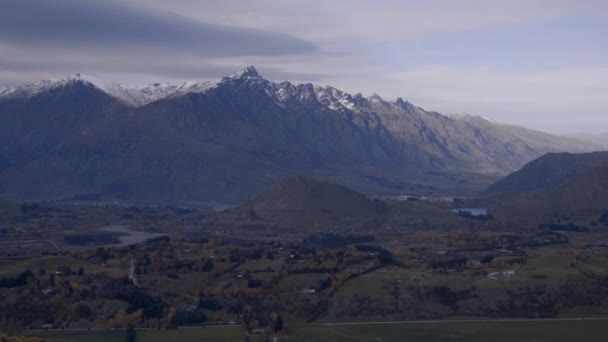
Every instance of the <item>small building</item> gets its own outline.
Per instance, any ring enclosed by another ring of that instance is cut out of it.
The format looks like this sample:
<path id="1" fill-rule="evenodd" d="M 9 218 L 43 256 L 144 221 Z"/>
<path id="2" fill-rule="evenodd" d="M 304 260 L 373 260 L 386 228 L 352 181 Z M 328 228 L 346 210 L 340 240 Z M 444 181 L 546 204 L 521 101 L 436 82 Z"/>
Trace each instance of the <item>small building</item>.
<path id="1" fill-rule="evenodd" d="M 316 289 L 312 288 L 303 288 L 302 290 L 301 288 L 299 292 L 302 294 L 312 294 L 316 293 Z"/>
<path id="2" fill-rule="evenodd" d="M 515 271 L 513 270 L 509 270 L 507 271 L 503 271 L 502 273 L 504 277 L 506 277 L 510 278 L 515 276 Z"/>

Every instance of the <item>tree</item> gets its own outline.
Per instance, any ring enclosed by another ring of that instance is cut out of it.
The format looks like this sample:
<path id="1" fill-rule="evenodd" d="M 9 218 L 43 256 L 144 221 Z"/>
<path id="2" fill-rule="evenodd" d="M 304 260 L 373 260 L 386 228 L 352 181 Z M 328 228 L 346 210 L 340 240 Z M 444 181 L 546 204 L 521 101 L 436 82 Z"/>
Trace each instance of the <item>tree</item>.
<path id="1" fill-rule="evenodd" d="M 136 340 L 136 332 L 133 326 L 131 325 L 129 325 L 126 331 L 126 341 L 129 342 L 135 342 Z"/>
<path id="2" fill-rule="evenodd" d="M 600 218 L 600 222 L 607 226 L 608 226 L 608 210 L 606 210 L 602 215 Z"/>
<path id="3" fill-rule="evenodd" d="M 258 218 L 258 216 L 256 212 L 252 207 L 249 211 L 249 219 L 253 221 L 253 220 L 257 220 Z"/>
<path id="4" fill-rule="evenodd" d="M 279 314 L 278 316 L 274 322 L 273 327 L 274 332 L 275 334 L 281 332 L 284 328 L 284 323 L 282 318 Z"/>
<path id="5" fill-rule="evenodd" d="M 210 259 L 206 259 L 208 260 L 205 260 L 201 267 L 201 271 L 204 272 L 209 272 L 214 269 L 214 264 L 212 260 Z"/>

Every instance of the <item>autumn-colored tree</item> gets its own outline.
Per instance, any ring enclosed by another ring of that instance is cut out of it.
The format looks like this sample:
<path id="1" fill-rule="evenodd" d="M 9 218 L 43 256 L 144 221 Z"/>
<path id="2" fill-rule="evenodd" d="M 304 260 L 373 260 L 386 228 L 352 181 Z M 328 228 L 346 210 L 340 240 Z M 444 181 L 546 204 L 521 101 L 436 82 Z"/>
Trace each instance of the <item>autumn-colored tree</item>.
<path id="1" fill-rule="evenodd" d="M 168 311 L 167 316 L 167 320 L 168 324 L 172 324 L 171 323 L 177 311 L 176 307 L 175 306 L 171 306 Z"/>

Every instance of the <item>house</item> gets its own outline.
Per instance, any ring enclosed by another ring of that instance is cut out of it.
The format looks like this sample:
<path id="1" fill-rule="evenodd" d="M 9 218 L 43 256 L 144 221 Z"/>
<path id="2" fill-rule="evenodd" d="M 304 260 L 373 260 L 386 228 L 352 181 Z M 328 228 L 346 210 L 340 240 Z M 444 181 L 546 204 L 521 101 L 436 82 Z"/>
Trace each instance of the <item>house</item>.
<path id="1" fill-rule="evenodd" d="M 40 292 L 45 295 L 51 294 L 54 291 L 52 287 L 48 286 L 50 287 L 47 287 Z"/>
<path id="2" fill-rule="evenodd" d="M 304 288 L 299 291 L 302 294 L 311 294 L 316 293 L 316 290 L 312 288 Z"/>
<path id="3" fill-rule="evenodd" d="M 504 277 L 508 277 L 508 278 L 516 276 L 515 275 L 515 271 L 513 270 L 509 270 L 507 271 L 503 271 L 502 273 Z"/>

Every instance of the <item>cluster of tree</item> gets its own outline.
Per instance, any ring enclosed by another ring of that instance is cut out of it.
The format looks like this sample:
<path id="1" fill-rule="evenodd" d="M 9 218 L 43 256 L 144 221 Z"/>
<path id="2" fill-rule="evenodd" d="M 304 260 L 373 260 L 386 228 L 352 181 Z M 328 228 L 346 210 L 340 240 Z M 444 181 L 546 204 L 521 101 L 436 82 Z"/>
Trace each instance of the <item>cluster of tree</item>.
<path id="1" fill-rule="evenodd" d="M 93 245 L 98 245 L 117 244 L 121 242 L 115 235 L 109 234 L 105 234 L 101 233 L 99 234 L 80 234 L 68 235 L 64 236 L 63 241 L 64 243 L 72 245 L 84 246 Z"/>
<path id="2" fill-rule="evenodd" d="M 272 329 L 275 334 L 279 334 L 282 333 L 285 327 L 283 319 L 281 315 L 275 312 L 274 311 L 271 315 L 271 321 Z"/>
<path id="3" fill-rule="evenodd" d="M 568 231 L 581 232 L 585 232 L 589 230 L 587 227 L 576 225 L 570 222 L 571 223 L 565 224 L 552 223 L 550 224 L 544 224 L 540 225 L 540 228 L 547 228 L 553 231 Z"/>
<path id="4" fill-rule="evenodd" d="M 328 278 L 320 280 L 319 285 L 319 291 L 322 291 L 326 289 L 331 287 L 332 283 L 332 279 L 333 278 L 329 277 Z"/>
<path id="5" fill-rule="evenodd" d="M 76 274 L 76 273 L 81 276 L 84 275 L 84 268 L 82 267 L 79 268 L 77 272 L 74 272 L 71 268 L 70 266 L 61 265 L 57 267 L 57 272 L 64 275 L 68 276 Z"/>
<path id="6" fill-rule="evenodd" d="M 486 255 L 480 259 L 480 262 L 483 264 L 489 264 L 493 261 L 496 256 L 492 255 Z"/>
<path id="7" fill-rule="evenodd" d="M 165 244 L 170 244 L 171 242 L 171 238 L 167 235 L 163 236 L 149 239 L 147 242 L 148 245 L 153 245 L 158 243 Z"/>
<path id="8" fill-rule="evenodd" d="M 516 289 L 505 289 L 509 297 L 505 302 L 498 304 L 498 308 L 502 311 L 498 313 L 503 316 L 511 315 L 514 316 L 523 316 L 529 318 L 548 318 L 557 316 L 559 308 L 559 294 L 556 290 L 545 285 L 539 285 L 532 287 L 524 287 Z"/>
<path id="9" fill-rule="evenodd" d="M 423 299 L 428 302 L 433 302 L 450 307 L 453 311 L 457 309 L 458 302 L 475 297 L 474 293 L 476 289 L 475 287 L 468 288 L 460 290 L 454 290 L 446 286 L 433 286 L 426 288 L 422 287 L 410 288 L 415 297 Z"/>
<path id="10" fill-rule="evenodd" d="M 200 268 L 202 272 L 209 272 L 213 270 L 215 266 L 214 265 L 213 260 L 209 259 L 207 259 L 202 263 L 201 268 Z"/>
<path id="11" fill-rule="evenodd" d="M 603 213 L 600 217 L 599 221 L 606 226 L 608 226 L 608 210 L 607 210 L 603 212 Z"/>
<path id="12" fill-rule="evenodd" d="M 201 298 L 198 305 L 198 309 L 204 309 L 216 312 L 222 310 L 224 307 L 220 301 L 216 299 L 212 298 Z"/>
<path id="13" fill-rule="evenodd" d="M 177 310 L 172 317 L 170 322 L 172 326 L 200 325 L 204 324 L 207 320 L 206 314 L 201 310 L 189 311 L 181 310 Z"/>
<path id="14" fill-rule="evenodd" d="M 393 256 L 391 252 L 387 250 L 380 246 L 370 245 L 356 245 L 355 247 L 358 251 L 368 253 L 374 253 L 378 258 L 381 264 L 387 264 L 393 262 Z"/>
<path id="15" fill-rule="evenodd" d="M 34 277 L 34 275 L 32 271 L 28 269 L 24 271 L 15 277 L 4 277 L 0 278 L 0 288 L 12 288 L 26 285 L 27 284 L 29 279 Z"/>
<path id="16" fill-rule="evenodd" d="M 262 281 L 258 279 L 249 279 L 247 285 L 248 288 L 261 288 L 263 285 Z"/>
<path id="17" fill-rule="evenodd" d="M 129 303 L 129 306 L 127 310 L 128 313 L 132 313 L 143 309 L 143 318 L 146 319 L 157 318 L 159 319 L 164 317 L 166 305 L 159 299 L 153 297 L 139 290 L 135 290 L 127 293 L 120 293 L 114 298 Z"/>
<path id="18" fill-rule="evenodd" d="M 92 257 L 101 261 L 101 262 L 105 262 L 111 258 L 111 254 L 109 249 L 102 247 L 98 247 L 100 248 L 97 248 L 93 256 Z"/>
<path id="19" fill-rule="evenodd" d="M 317 235 L 313 235 L 306 238 L 300 244 L 305 247 L 332 248 L 337 248 L 347 246 L 353 244 L 357 244 L 373 242 L 376 238 L 372 235 L 355 234 L 341 235 L 333 233 L 327 233 L 325 234 Z"/>
<path id="20" fill-rule="evenodd" d="M 433 262 L 429 265 L 433 269 L 462 269 L 466 264 L 468 260 L 467 258 L 457 258 L 453 259 L 445 260 Z"/>
<path id="21" fill-rule="evenodd" d="M 0 342 L 48 342 L 48 340 L 43 339 L 35 337 L 27 336 L 0 336 Z"/>
<path id="22" fill-rule="evenodd" d="M 537 247 L 550 245 L 557 244 L 563 244 L 569 242 L 568 236 L 554 232 L 542 232 L 527 240 L 527 246 L 532 247 Z"/>
<path id="23" fill-rule="evenodd" d="M 234 248 L 229 250 L 229 262 L 238 262 L 246 260 L 256 260 L 261 259 L 264 251 L 260 248 L 246 249 Z"/>

